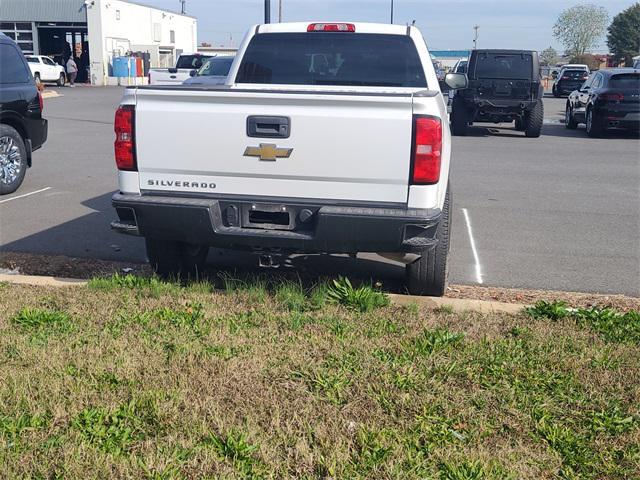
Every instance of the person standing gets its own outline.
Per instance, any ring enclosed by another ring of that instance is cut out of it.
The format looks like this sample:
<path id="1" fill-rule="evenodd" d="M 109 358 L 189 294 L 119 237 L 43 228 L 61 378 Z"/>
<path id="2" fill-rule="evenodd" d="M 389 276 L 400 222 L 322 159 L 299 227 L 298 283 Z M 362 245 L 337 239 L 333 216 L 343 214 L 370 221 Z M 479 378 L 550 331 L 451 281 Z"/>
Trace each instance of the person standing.
<path id="1" fill-rule="evenodd" d="M 70 85 L 70 87 L 75 87 L 75 83 L 74 83 L 78 72 L 78 68 L 73 56 L 70 56 L 66 64 L 67 75 Z"/>

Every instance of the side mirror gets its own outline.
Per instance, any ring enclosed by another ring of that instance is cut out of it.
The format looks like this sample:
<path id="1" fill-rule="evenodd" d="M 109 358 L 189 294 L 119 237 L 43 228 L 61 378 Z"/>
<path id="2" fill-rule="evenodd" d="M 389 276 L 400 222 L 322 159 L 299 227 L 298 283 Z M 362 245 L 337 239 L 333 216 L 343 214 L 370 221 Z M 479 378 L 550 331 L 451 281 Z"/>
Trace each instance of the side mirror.
<path id="1" fill-rule="evenodd" d="M 197 73 L 197 70 L 193 69 L 189 72 L 190 77 L 195 77 Z"/>
<path id="2" fill-rule="evenodd" d="M 466 74 L 460 73 L 448 73 L 445 77 L 445 84 L 450 88 L 455 90 L 460 89 L 464 89 L 468 87 L 468 79 Z"/>

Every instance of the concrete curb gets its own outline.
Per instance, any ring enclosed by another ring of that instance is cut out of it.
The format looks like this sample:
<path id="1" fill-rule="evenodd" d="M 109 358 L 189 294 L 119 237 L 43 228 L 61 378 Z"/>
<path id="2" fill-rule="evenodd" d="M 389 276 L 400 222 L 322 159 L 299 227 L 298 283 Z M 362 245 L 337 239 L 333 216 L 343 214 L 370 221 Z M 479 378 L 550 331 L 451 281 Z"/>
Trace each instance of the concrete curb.
<path id="1" fill-rule="evenodd" d="M 14 274 L 0 274 L 0 282 L 5 282 L 15 284 L 39 286 L 64 287 L 75 286 L 87 286 L 87 281 L 77 279 L 53 277 L 49 276 L 34 276 Z"/>
<path id="2" fill-rule="evenodd" d="M 441 307 L 451 307 L 455 312 L 474 311 L 482 313 L 501 313 L 516 314 L 521 312 L 525 305 L 483 300 L 449 298 L 441 297 L 427 297 L 393 294 L 388 294 L 389 298 L 392 303 L 398 305 L 409 305 L 414 304 L 433 309 Z M 59 287 L 83 287 L 87 285 L 87 281 L 78 279 L 54 277 L 48 276 L 34 276 L 15 274 L 0 274 L 0 282 L 5 282 L 13 284 L 38 286 Z"/>
<path id="3" fill-rule="evenodd" d="M 405 305 L 416 304 L 430 308 L 451 307 L 454 312 L 475 311 L 482 313 L 502 313 L 515 314 L 520 313 L 526 305 L 501 302 L 471 299 L 464 299 L 440 297 L 427 297 L 392 294 L 388 294 L 391 302 L 398 305 Z"/>

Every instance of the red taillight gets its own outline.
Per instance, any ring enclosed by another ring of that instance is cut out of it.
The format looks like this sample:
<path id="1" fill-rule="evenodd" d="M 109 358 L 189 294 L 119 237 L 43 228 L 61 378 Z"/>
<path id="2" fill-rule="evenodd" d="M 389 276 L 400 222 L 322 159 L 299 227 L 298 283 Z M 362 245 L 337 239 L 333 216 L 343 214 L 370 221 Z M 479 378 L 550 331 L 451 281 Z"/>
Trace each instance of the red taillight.
<path id="1" fill-rule="evenodd" d="M 620 101 L 624 100 L 624 95 L 620 93 L 606 93 L 608 94 L 603 94 L 602 97 L 605 101 Z"/>
<path id="2" fill-rule="evenodd" d="M 39 103 L 40 111 L 43 112 L 43 108 L 44 104 L 42 95 L 39 90 L 37 93 L 38 95 L 38 99 Z"/>
<path id="3" fill-rule="evenodd" d="M 114 128 L 116 139 L 114 143 L 116 165 L 119 170 L 136 170 L 134 127 L 134 107 L 130 105 L 126 105 L 118 108 L 115 115 Z"/>
<path id="4" fill-rule="evenodd" d="M 438 182 L 440 177 L 442 142 L 442 127 L 440 119 L 434 117 L 422 116 L 415 116 L 414 121 L 413 169 L 412 172 L 412 184 L 434 184 Z"/>
<path id="5" fill-rule="evenodd" d="M 308 25 L 307 32 L 355 32 L 355 25 L 348 23 L 314 23 Z"/>

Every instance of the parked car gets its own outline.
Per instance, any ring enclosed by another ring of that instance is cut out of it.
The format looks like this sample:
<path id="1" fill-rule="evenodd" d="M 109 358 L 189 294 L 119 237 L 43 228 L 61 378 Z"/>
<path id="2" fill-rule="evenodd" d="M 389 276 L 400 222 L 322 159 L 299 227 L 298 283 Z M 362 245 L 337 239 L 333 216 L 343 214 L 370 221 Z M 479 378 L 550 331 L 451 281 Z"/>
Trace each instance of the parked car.
<path id="1" fill-rule="evenodd" d="M 453 73 L 466 73 L 467 69 L 468 61 L 468 59 L 464 58 L 462 58 L 457 61 L 452 70 Z"/>
<path id="2" fill-rule="evenodd" d="M 638 60 L 635 60 L 633 67 L 635 69 L 640 69 L 640 59 L 636 59 Z"/>
<path id="3" fill-rule="evenodd" d="M 184 81 L 183 84 L 188 85 L 221 85 L 225 83 L 235 56 L 218 56 L 207 59 L 199 70 L 194 70 L 190 71 L 191 77 Z"/>
<path id="4" fill-rule="evenodd" d="M 591 137 L 600 137 L 610 128 L 620 128 L 636 130 L 640 129 L 640 71 L 630 68 L 614 68 L 594 72 L 580 88 L 570 94 L 567 100 L 565 112 L 565 124 L 568 129 L 575 129 L 581 123 L 585 123 L 587 135 Z"/>
<path id="5" fill-rule="evenodd" d="M 64 67 L 58 64 L 52 59 L 46 56 L 40 56 L 28 55 L 26 58 L 31 72 L 35 80 L 36 84 L 41 83 L 55 83 L 59 86 L 64 86 L 66 82 L 66 75 Z"/>
<path id="6" fill-rule="evenodd" d="M 251 26 L 230 72 L 230 86 L 128 87 L 115 117 L 115 153 L 121 191 L 111 199 L 119 218 L 112 226 L 115 231 L 144 236 L 151 266 L 158 274 L 192 276 L 201 271 L 210 245 L 254 252 L 261 266 L 274 266 L 282 253 L 338 253 L 377 252 L 406 264 L 407 288 L 413 294 L 443 295 L 446 289 L 452 200 L 448 182 L 451 144 L 446 108 L 426 44 L 415 26 L 360 23 L 283 23 Z M 465 76 L 450 79 L 452 88 L 464 87 Z M 216 148 L 202 148 L 202 143 L 193 139 L 204 139 Z M 327 63 L 313 58 L 321 51 Z"/>
<path id="7" fill-rule="evenodd" d="M 552 87 L 552 93 L 554 97 L 558 98 L 564 95 L 567 95 L 580 87 L 587 79 L 589 74 L 587 71 L 580 69 L 563 69 L 561 75 L 557 78 Z"/>
<path id="8" fill-rule="evenodd" d="M 157 68 L 149 70 L 148 76 L 149 84 L 156 85 L 175 85 L 183 83 L 186 79 L 190 78 L 191 71 L 200 69 L 204 63 L 212 55 L 205 55 L 198 53 L 192 54 L 183 54 L 178 57 L 175 67 L 164 69 Z"/>
<path id="9" fill-rule="evenodd" d="M 14 41 L 0 32 L 0 195 L 8 194 L 16 191 L 23 182 L 27 168 L 32 165 L 32 153 L 43 145 L 47 138 L 48 125 L 46 120 L 42 118 L 43 104 L 42 97 L 35 84 L 24 55 Z"/>
<path id="10" fill-rule="evenodd" d="M 456 91 L 451 103 L 451 126 L 453 135 L 466 135 L 468 126 L 476 122 L 490 122 L 494 123 L 515 122 L 516 129 L 524 132 L 527 137 L 540 137 L 543 120 L 543 88 L 540 81 L 538 54 L 534 51 L 522 50 L 473 50 L 470 57 L 467 74 L 468 82 L 467 88 Z"/>

